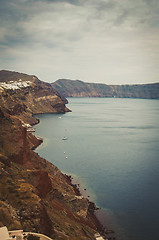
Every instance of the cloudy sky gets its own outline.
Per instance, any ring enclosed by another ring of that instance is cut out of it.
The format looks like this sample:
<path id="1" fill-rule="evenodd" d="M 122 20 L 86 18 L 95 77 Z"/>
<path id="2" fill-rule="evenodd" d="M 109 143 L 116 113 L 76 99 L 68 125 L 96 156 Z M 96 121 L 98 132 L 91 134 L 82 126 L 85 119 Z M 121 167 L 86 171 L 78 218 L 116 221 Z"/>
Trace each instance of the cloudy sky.
<path id="1" fill-rule="evenodd" d="M 0 0 L 0 69 L 7 69 L 36 75 L 42 80 L 52 82 L 60 78 L 79 79 L 88 82 L 98 82 L 110 84 L 125 84 L 144 83 L 159 82 L 159 0 Z"/>

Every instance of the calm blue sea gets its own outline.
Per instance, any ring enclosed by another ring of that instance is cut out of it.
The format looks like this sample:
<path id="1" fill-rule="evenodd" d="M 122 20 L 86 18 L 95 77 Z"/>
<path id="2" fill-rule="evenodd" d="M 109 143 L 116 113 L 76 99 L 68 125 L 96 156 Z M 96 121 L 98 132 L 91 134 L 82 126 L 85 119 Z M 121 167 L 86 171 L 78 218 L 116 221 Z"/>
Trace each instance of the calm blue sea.
<path id="1" fill-rule="evenodd" d="M 98 216 L 104 225 L 110 229 L 114 228 L 118 240 L 146 240 L 159 239 L 159 135 L 159 100 L 103 98 L 68 98 L 69 102 L 68 107 L 73 111 L 65 114 L 51 114 L 37 115 L 41 122 L 36 127 L 36 135 L 43 137 L 44 142 L 36 151 L 42 156 L 54 164 L 64 172 L 74 176 L 74 181 L 80 182 L 81 191 L 85 196 L 89 196 L 102 210 L 96 212 Z M 69 138 L 66 140 L 61 140 L 65 136 Z"/>

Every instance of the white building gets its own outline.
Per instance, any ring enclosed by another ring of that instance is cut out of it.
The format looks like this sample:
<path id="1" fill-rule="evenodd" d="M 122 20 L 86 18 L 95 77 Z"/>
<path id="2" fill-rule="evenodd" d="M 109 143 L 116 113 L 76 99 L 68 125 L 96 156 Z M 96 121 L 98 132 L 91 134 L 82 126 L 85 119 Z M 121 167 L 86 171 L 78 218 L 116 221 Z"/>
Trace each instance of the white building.
<path id="1" fill-rule="evenodd" d="M 13 240 L 13 239 L 18 240 L 23 240 L 23 230 L 15 230 L 13 231 L 9 231 L 9 235 L 11 238 Z"/>
<path id="2" fill-rule="evenodd" d="M 13 238 L 9 237 L 9 233 L 7 227 L 3 226 L 5 227 L 1 227 L 0 230 L 0 240 L 13 240 L 11 239 Z"/>
<path id="3" fill-rule="evenodd" d="M 38 233 L 27 232 L 23 232 L 23 230 L 19 230 L 9 231 L 8 230 L 6 226 L 5 227 L 1 227 L 0 230 L 0 240 L 24 240 L 24 236 L 26 236 L 30 234 L 35 236 L 39 237 L 40 240 L 54 240 L 42 234 Z"/>
<path id="4" fill-rule="evenodd" d="M 98 233 L 97 233 L 93 236 L 95 236 L 96 240 L 104 240 L 104 238 Z"/>

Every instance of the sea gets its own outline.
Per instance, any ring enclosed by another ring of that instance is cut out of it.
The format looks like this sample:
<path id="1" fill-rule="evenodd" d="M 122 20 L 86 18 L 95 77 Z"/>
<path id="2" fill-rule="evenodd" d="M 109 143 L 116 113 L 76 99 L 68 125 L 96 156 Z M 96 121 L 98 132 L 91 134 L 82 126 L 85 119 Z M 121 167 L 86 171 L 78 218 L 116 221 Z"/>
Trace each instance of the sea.
<path id="1" fill-rule="evenodd" d="M 147 99 L 107 98 L 68 98 L 69 104 L 66 106 L 73 111 L 63 114 L 47 114 L 37 115 L 41 122 L 36 127 L 36 135 L 42 137 L 44 141 L 36 150 L 38 154 L 51 162 L 59 168 L 62 172 L 73 176 L 73 183 L 78 183 L 82 194 L 90 200 L 95 202 L 100 209 L 96 211 L 96 215 L 107 229 L 113 229 L 117 240 L 148 240 L 159 239 L 159 100 Z M 62 140 L 65 136 L 66 140 Z"/>

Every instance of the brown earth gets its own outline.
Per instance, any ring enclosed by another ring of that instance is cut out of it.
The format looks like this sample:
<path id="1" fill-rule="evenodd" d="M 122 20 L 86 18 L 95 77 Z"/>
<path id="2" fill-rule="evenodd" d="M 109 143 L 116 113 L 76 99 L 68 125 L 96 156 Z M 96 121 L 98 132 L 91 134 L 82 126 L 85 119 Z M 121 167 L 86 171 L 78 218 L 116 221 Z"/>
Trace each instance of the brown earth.
<path id="1" fill-rule="evenodd" d="M 55 166 L 41 157 L 33 151 L 42 141 L 29 133 L 23 122 L 33 124 L 37 122 L 33 114 L 37 113 L 52 112 L 62 112 L 67 111 L 65 104 L 65 100 L 58 96 L 54 97 L 55 101 L 49 98 L 45 98 L 45 95 L 50 96 L 52 90 L 49 84 L 44 90 L 43 84 L 36 79 L 37 83 L 33 81 L 33 85 L 28 90 L 24 89 L 11 90 L 1 91 L 0 102 L 0 226 L 7 226 L 9 230 L 20 229 L 27 231 L 42 233 L 55 239 L 65 239 L 76 240 L 95 239 L 94 234 L 101 229 L 101 225 L 94 216 L 92 204 L 87 199 L 80 196 L 75 186 L 72 185 L 69 177 L 65 175 Z M 25 98 L 23 101 L 18 99 L 24 94 Z"/>
<path id="2" fill-rule="evenodd" d="M 70 110 L 64 105 L 67 103 L 67 99 L 63 97 L 48 83 L 41 81 L 36 77 L 32 75 L 28 75 L 20 73 L 2 70 L 0 73 L 0 83 L 10 83 L 11 80 L 13 85 L 14 83 L 20 80 L 25 81 L 29 81 L 31 85 L 18 89 L 6 89 L 8 88 L 0 89 L 0 103 L 1 109 L 11 115 L 16 116 L 21 120 L 26 123 L 34 124 L 38 122 L 34 115 L 40 113 L 64 113 Z"/>
<path id="3" fill-rule="evenodd" d="M 39 232 L 47 235 L 55 239 L 94 239 L 94 234 L 97 230 L 98 226 L 91 216 L 89 211 L 90 205 L 89 201 L 82 197 L 77 196 L 74 188 L 71 184 L 67 176 L 63 175 L 59 169 L 41 157 L 32 150 L 34 136 L 30 144 L 31 134 L 27 132 L 25 128 L 21 126 L 21 122 L 16 118 L 7 115 L 0 111 L 0 124 L 4 126 L 0 130 L 0 183 L 0 226 L 6 225 L 9 230 L 22 228 L 25 231 Z"/>

